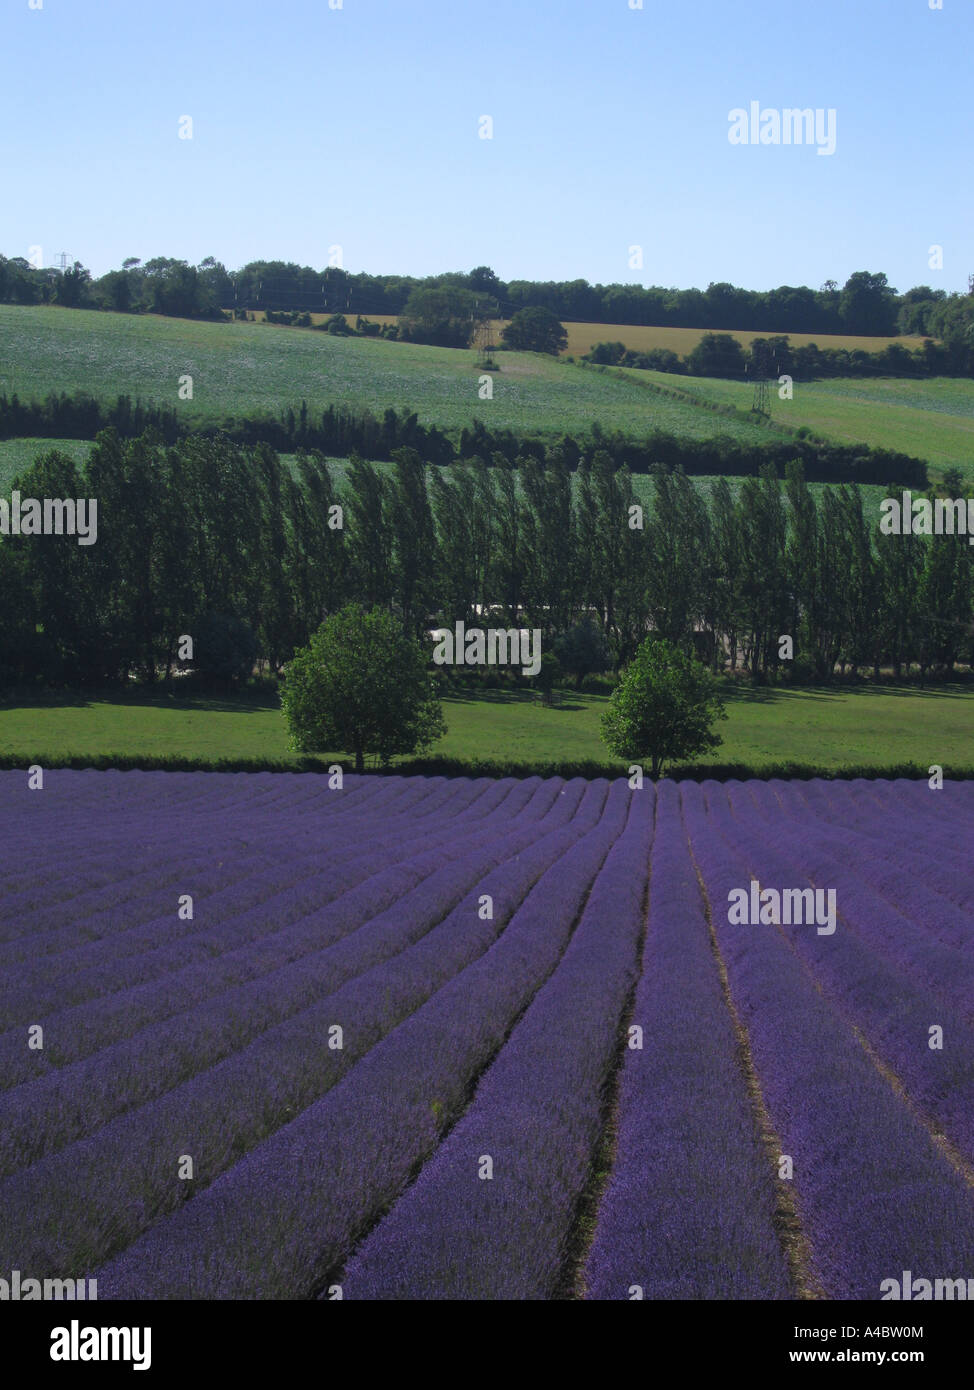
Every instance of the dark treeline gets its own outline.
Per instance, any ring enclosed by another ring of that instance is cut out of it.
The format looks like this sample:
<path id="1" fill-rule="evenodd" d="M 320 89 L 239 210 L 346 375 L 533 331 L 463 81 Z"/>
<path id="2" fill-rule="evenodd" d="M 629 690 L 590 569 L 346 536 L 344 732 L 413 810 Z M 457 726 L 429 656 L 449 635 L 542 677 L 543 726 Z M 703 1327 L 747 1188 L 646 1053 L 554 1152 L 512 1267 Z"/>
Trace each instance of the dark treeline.
<path id="1" fill-rule="evenodd" d="M 99 688 L 133 678 L 149 682 L 175 671 L 189 636 L 197 670 L 227 678 L 250 671 L 255 659 L 277 672 L 327 615 L 349 600 L 389 607 L 415 635 L 438 623 L 540 627 L 546 644 L 593 617 L 617 667 L 625 663 L 650 629 L 707 657 L 715 667 L 743 667 L 757 680 L 772 678 L 782 664 L 797 678 L 827 679 L 837 667 L 946 670 L 971 658 L 972 552 L 965 537 L 881 536 L 855 485 L 840 485 L 817 500 L 794 462 L 783 487 L 771 471 L 743 479 L 737 498 L 722 477 L 706 501 L 683 472 L 656 473 L 654 506 L 642 515 L 629 472 L 603 450 L 574 462 L 556 447 L 545 457 L 476 457 L 448 469 L 428 468 L 415 448 L 398 448 L 391 471 L 354 457 L 346 470 L 332 470 L 320 455 L 301 453 L 292 472 L 268 446 L 242 447 L 226 437 L 190 437 L 170 446 L 152 435 L 127 440 L 108 430 L 99 437 L 84 470 L 56 450 L 39 457 L 15 485 L 24 498 L 98 498 L 98 542 L 81 547 L 72 536 L 5 536 L 0 542 L 0 681 Z M 794 661 L 780 662 L 780 635 L 794 639 Z"/>
<path id="2" fill-rule="evenodd" d="M 926 338 L 921 346 L 912 350 L 895 341 L 877 353 L 855 348 L 820 347 L 817 343 L 793 345 L 787 336 L 756 337 L 746 349 L 737 338 L 726 334 L 706 332 L 690 353 L 682 357 L 669 349 L 657 348 L 643 352 L 627 349 L 622 341 L 599 342 L 582 359 L 597 365 L 612 365 L 703 377 L 721 377 L 736 380 L 776 379 L 785 373 L 797 382 L 840 377 L 885 376 L 917 378 L 941 376 L 974 376 L 974 333 L 968 331 L 950 334 L 942 343 Z"/>
<path id="3" fill-rule="evenodd" d="M 781 478 L 788 460 L 799 458 L 809 481 L 876 483 L 924 489 L 928 481 L 926 462 L 898 452 L 861 445 L 843 445 L 812 438 L 773 439 L 761 445 L 743 444 L 724 434 L 698 440 L 657 431 L 637 439 L 593 424 L 586 438 L 564 435 L 556 442 L 503 429 L 491 430 L 478 421 L 451 435 L 434 426 L 423 426 L 414 412 L 387 409 L 382 416 L 331 406 L 313 416 L 304 402 L 279 414 L 229 418 L 209 428 L 185 420 L 174 407 L 147 405 L 122 395 L 110 406 L 86 395 L 60 393 L 30 403 L 0 393 L 0 438 L 52 438 L 93 439 L 101 429 L 113 428 L 124 438 L 137 437 L 151 427 L 169 444 L 195 433 L 210 437 L 220 432 L 239 445 L 265 444 L 284 454 L 313 449 L 340 459 L 354 453 L 372 461 L 391 461 L 399 448 L 414 448 L 426 464 L 445 465 L 474 458 L 502 456 L 509 464 L 524 455 L 541 461 L 565 459 L 571 469 L 605 451 L 616 466 L 626 466 L 634 473 L 647 473 L 660 466 L 698 476 L 719 473 L 734 476 L 756 475 L 763 466 L 772 466 Z M 715 413 L 734 416 L 733 408 L 715 407 Z"/>
<path id="4" fill-rule="evenodd" d="M 898 333 L 947 339 L 969 329 L 974 321 L 974 297 L 918 285 L 899 295 L 882 272 L 857 271 L 842 286 L 830 280 L 820 288 L 783 286 L 765 291 L 747 290 L 721 281 L 702 290 L 623 283 L 593 285 L 583 278 L 565 282 L 502 281 L 489 266 L 425 277 L 352 273 L 333 265 L 320 270 L 283 261 L 254 261 L 233 272 L 209 256 L 196 267 L 175 258 L 156 257 L 144 262 L 134 257 L 96 280 L 79 261 L 65 269 L 37 269 L 24 259 L 0 257 L 0 303 L 49 303 L 201 318 L 220 318 L 224 311 L 263 310 L 399 316 L 416 290 L 454 289 L 470 293 L 505 317 L 531 305 L 548 308 L 560 319 L 584 322 L 749 331 L 771 334 L 849 334 L 889 337 Z"/>

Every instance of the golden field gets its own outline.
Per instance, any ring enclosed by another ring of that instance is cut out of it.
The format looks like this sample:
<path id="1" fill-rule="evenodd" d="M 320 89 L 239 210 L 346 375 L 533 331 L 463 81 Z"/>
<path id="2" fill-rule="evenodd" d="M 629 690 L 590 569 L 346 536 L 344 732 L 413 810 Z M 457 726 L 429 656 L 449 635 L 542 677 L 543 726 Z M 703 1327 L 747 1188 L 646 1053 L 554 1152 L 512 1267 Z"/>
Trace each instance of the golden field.
<path id="1" fill-rule="evenodd" d="M 564 321 L 568 336 L 566 355 L 580 356 L 588 352 L 599 341 L 622 341 L 629 350 L 645 352 L 655 349 L 667 349 L 681 356 L 687 355 L 697 343 L 706 329 Z M 895 342 L 909 349 L 922 346 L 923 338 L 918 336 L 902 336 L 893 338 L 847 335 L 807 334 L 792 333 L 787 335 L 794 346 L 815 342 L 819 347 L 877 352 Z M 755 337 L 773 336 L 767 332 L 742 330 L 717 330 L 722 332 L 729 331 L 747 347 Z M 384 325 L 396 322 L 396 315 L 369 314 L 362 317 Z M 509 320 L 494 320 L 495 340 L 499 341 L 500 332 Z M 311 319 L 316 325 L 327 320 L 330 315 L 312 312 Z M 255 320 L 264 321 L 264 311 L 254 311 Z M 353 327 L 355 316 L 354 312 L 346 316 Z"/>

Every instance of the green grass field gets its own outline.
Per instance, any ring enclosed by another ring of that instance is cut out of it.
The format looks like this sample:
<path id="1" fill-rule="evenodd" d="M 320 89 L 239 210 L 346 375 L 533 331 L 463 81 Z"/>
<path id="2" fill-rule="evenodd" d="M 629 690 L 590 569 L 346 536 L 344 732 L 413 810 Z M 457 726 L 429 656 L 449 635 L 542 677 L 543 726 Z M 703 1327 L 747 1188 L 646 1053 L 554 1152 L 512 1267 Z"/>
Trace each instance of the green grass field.
<path id="1" fill-rule="evenodd" d="M 121 393 L 177 407 L 192 422 L 219 422 L 228 415 L 280 410 L 305 398 L 313 411 L 334 404 L 380 412 L 389 407 L 414 410 L 423 422 L 450 428 L 468 425 L 477 417 L 493 427 L 535 432 L 587 432 L 593 422 L 637 435 L 658 429 L 698 439 L 724 434 L 747 443 L 767 440 L 767 426 L 729 419 L 610 375 L 591 372 L 536 353 L 503 353 L 492 400 L 480 400 L 475 352 L 329 335 L 246 323 L 208 323 L 149 316 L 132 316 L 67 309 L 3 305 L 0 310 L 0 391 L 30 399 L 51 392 L 82 390 L 107 401 Z M 185 374 L 193 376 L 193 401 L 178 401 L 178 379 Z"/>
<path id="2" fill-rule="evenodd" d="M 423 421 L 451 429 L 480 418 L 494 427 L 546 432 L 587 432 L 593 421 L 637 436 L 656 428 L 697 440 L 724 434 L 745 443 L 764 443 L 802 426 L 827 439 L 896 449 L 929 460 L 933 479 L 953 465 L 974 481 L 974 381 L 871 379 L 798 383 L 791 403 L 774 399 L 772 424 L 749 420 L 752 390 L 747 384 L 627 369 L 593 370 L 533 354 L 501 354 L 492 401 L 480 401 L 474 353 L 363 339 L 341 339 L 313 332 L 234 322 L 218 324 L 42 307 L 0 306 L 0 390 L 32 397 L 53 390 L 85 390 L 108 400 L 121 391 L 145 400 L 170 401 L 193 423 L 215 423 L 232 414 L 272 411 L 306 398 L 313 410 L 333 402 L 380 412 L 386 408 L 415 409 Z M 81 461 L 88 446 L 78 441 L 0 441 L 0 487 L 6 487 L 40 448 L 63 447 Z M 194 377 L 194 400 L 178 402 L 176 382 L 187 371 Z M 709 403 L 738 408 L 732 417 L 704 407 Z"/>
<path id="3" fill-rule="evenodd" d="M 970 733 L 974 723 L 974 689 L 955 685 L 922 692 L 911 686 L 848 689 L 762 690 L 734 686 L 725 693 L 729 719 L 718 727 L 725 742 L 704 762 L 745 763 L 755 774 L 788 760 L 834 770 L 863 765 L 881 769 L 910 762 L 960 767 L 972 762 Z M 271 700 L 142 697 L 61 704 L 0 707 L 0 756 L 55 762 L 69 756 L 167 757 L 290 760 L 284 719 Z M 622 765 L 608 755 L 599 735 L 599 719 L 608 697 L 564 693 L 561 705 L 547 709 L 524 693 L 446 699 L 443 706 L 449 733 L 432 749 L 433 755 L 468 760 L 491 758 L 546 764 L 554 773 L 561 762 L 594 761 L 617 773 Z M 341 759 L 339 753 L 322 756 L 325 762 Z"/>
<path id="4" fill-rule="evenodd" d="M 793 401 L 772 400 L 772 417 L 794 428 L 805 426 L 816 433 L 841 443 L 860 443 L 897 450 L 925 459 L 931 464 L 931 477 L 939 477 L 946 467 L 959 467 L 967 478 L 974 480 L 974 380 L 951 378 L 920 380 L 888 378 L 844 379 L 795 384 Z M 657 372 L 623 368 L 626 376 L 649 378 L 653 383 L 710 401 L 749 410 L 753 388 L 748 384 L 709 378 L 685 378 Z"/>

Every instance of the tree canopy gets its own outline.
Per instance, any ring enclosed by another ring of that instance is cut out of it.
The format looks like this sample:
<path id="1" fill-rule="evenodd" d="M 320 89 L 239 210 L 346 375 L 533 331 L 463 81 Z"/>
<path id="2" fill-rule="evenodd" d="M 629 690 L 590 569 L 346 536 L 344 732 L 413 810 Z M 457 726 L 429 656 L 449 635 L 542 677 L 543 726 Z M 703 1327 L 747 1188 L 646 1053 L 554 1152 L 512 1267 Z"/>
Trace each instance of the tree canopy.
<path id="1" fill-rule="evenodd" d="M 712 673 L 665 639 L 651 637 L 642 642 L 615 691 L 601 722 L 604 741 L 614 755 L 627 759 L 650 760 L 653 780 L 659 777 L 665 765 L 688 760 L 718 747 L 722 740 L 711 728 L 716 719 L 727 718 Z"/>
<path id="2" fill-rule="evenodd" d="M 474 324 L 475 296 L 470 290 L 456 286 L 444 286 L 437 288 L 418 288 L 412 291 L 402 311 L 399 321 L 400 336 L 407 341 L 450 347 L 466 347 L 470 343 Z"/>
<path id="3" fill-rule="evenodd" d="M 502 332 L 501 338 L 507 347 L 517 350 L 541 352 L 556 355 L 567 345 L 567 333 L 557 316 L 548 309 L 541 306 L 532 306 L 517 311 Z"/>
<path id="4" fill-rule="evenodd" d="M 295 749 L 304 752 L 346 751 L 354 755 L 356 772 L 364 772 L 366 755 L 386 766 L 393 756 L 423 752 L 447 730 L 435 692 L 426 654 L 418 641 L 405 634 L 401 624 L 388 610 L 351 604 L 325 620 L 305 648 L 298 651 L 286 668 L 281 703 Z"/>

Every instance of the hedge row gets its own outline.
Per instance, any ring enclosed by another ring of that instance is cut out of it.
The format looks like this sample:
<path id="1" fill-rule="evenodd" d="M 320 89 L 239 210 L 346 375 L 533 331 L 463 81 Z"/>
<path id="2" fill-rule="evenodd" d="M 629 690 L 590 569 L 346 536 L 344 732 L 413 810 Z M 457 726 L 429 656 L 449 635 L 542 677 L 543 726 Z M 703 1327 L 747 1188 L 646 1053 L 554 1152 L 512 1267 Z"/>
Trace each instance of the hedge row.
<path id="1" fill-rule="evenodd" d="M 109 772 L 142 771 L 247 773 L 302 773 L 325 774 L 334 760 L 351 776 L 351 761 L 303 756 L 290 760 L 263 758 L 213 758 L 158 755 L 13 754 L 0 752 L 0 769 L 25 771 L 34 764 L 45 770 L 86 769 Z M 674 781 L 784 780 L 929 779 L 929 767 L 915 762 L 885 765 L 857 764 L 834 768 L 790 761 L 767 764 L 757 769 L 743 763 L 696 764 L 672 769 L 666 775 Z M 551 763 L 485 759 L 432 758 L 407 760 L 386 769 L 370 771 L 366 775 L 526 778 L 531 777 L 595 778 L 627 776 L 627 766 L 614 767 L 593 761 Z M 946 781 L 974 780 L 974 764 L 943 769 Z"/>
<path id="2" fill-rule="evenodd" d="M 380 418 L 368 410 L 354 411 L 332 405 L 315 415 L 304 402 L 280 413 L 226 418 L 220 426 L 184 419 L 171 407 L 146 404 L 123 395 L 107 406 L 84 394 L 50 394 L 43 400 L 26 402 L 0 393 L 0 439 L 23 437 L 93 439 L 102 428 L 113 427 L 126 439 L 153 428 L 170 445 L 190 433 L 209 435 L 222 431 L 240 445 L 266 444 L 282 454 L 312 449 L 340 459 L 354 452 L 371 461 L 388 461 L 398 448 L 415 448 L 426 464 L 444 465 L 478 456 L 489 461 L 498 453 L 511 462 L 525 455 L 543 460 L 555 449 L 575 467 L 581 457 L 591 463 L 597 453 L 605 450 L 617 466 L 626 465 L 633 473 L 649 473 L 660 464 L 669 471 L 680 467 L 687 475 L 757 476 L 762 465 L 771 464 L 782 478 L 788 462 L 801 459 L 807 481 L 896 485 L 922 490 L 929 484 L 926 462 L 895 450 L 790 436 L 747 444 L 722 434 L 700 440 L 655 430 L 635 438 L 619 430 L 607 432 L 594 426 L 586 437 L 563 436 L 557 441 L 506 429 L 488 430 L 481 421 L 452 434 L 420 422 L 415 412 L 387 409 Z M 656 393 L 690 401 L 691 397 L 651 383 L 640 383 Z M 715 404 L 716 414 L 732 416 L 740 412 Z"/>

